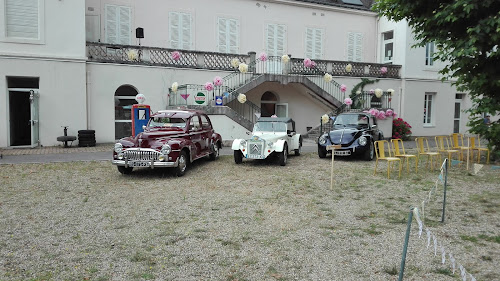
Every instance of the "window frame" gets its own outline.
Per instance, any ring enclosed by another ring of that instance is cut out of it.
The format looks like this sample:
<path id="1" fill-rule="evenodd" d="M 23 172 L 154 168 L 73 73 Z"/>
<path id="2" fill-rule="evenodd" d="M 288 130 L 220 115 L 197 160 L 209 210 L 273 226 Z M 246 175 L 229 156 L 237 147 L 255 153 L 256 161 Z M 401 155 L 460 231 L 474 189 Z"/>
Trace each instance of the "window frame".
<path id="1" fill-rule="evenodd" d="M 423 125 L 425 127 L 433 127 L 435 118 L 434 116 L 435 110 L 434 111 L 435 105 L 436 93 L 434 92 L 425 92 L 424 96 L 424 100 Z M 430 106 L 430 111 L 429 109 Z"/>
<path id="2" fill-rule="evenodd" d="M 435 47 L 436 47 L 434 42 L 430 42 L 425 44 L 425 66 L 429 67 L 433 67 L 434 65 L 434 59 L 433 59 L 435 51 Z"/>
<path id="3" fill-rule="evenodd" d="M 390 31 L 383 32 L 382 35 L 382 57 L 381 59 L 382 63 L 388 63 L 392 64 L 394 59 L 394 36 L 395 38 L 394 30 L 388 30 Z M 390 57 L 391 58 L 386 60 L 386 55 L 385 57 L 386 51 L 386 46 L 388 45 L 391 44 L 392 46 L 392 52 Z M 384 39 L 385 35 L 391 33 L 392 33 L 392 38 L 390 39 Z"/>
<path id="4" fill-rule="evenodd" d="M 175 49 L 186 50 L 194 50 L 194 38 L 195 40 L 194 33 L 194 19 L 192 13 L 188 12 L 176 11 L 172 11 L 168 13 L 168 44 L 169 48 Z M 173 28 L 171 22 L 172 24 L 172 15 L 176 14 L 179 18 L 179 25 L 176 31 L 178 34 L 178 46 L 173 46 L 172 32 Z M 189 16 L 189 42 L 183 42 L 184 35 L 182 21 L 182 16 Z M 189 48 L 184 48 L 185 43 Z"/>
<path id="5" fill-rule="evenodd" d="M 129 26 L 128 35 L 128 41 L 126 45 L 131 45 L 132 39 L 132 8 L 128 6 L 123 5 L 109 4 L 105 4 L 104 13 L 104 21 L 105 35 L 104 33 L 106 43 L 111 44 L 122 45 L 121 41 L 122 37 L 120 30 L 121 22 L 122 24 L 121 17 L 119 11 L 123 8 L 127 8 L 129 13 L 128 28 Z M 108 22 L 107 11 L 108 7 L 116 7 L 118 11 L 116 19 L 117 30 L 116 33 L 116 42 L 112 42 L 114 43 L 108 41 Z"/>
<path id="6" fill-rule="evenodd" d="M 4 18 L 0 23 L 0 41 L 10 43 L 36 44 L 42 45 L 45 44 L 45 0 L 36 0 L 38 3 L 38 39 L 31 38 L 15 37 L 8 37 L 7 34 L 7 0 L 0 0 L 0 12 Z"/>
<path id="7" fill-rule="evenodd" d="M 363 42 L 364 36 L 362 32 L 348 32 L 347 35 L 347 61 L 358 62 L 362 62 L 363 60 Z M 358 39 L 360 42 L 360 44 L 358 44 Z M 352 38 L 352 43 L 351 40 L 351 36 Z"/>
<path id="8" fill-rule="evenodd" d="M 218 16 L 216 24 L 217 28 L 216 29 L 216 39 L 217 45 L 216 47 L 218 52 L 225 53 L 238 54 L 240 49 L 240 20 L 236 18 L 225 17 L 223 16 Z M 225 43 L 222 49 L 220 44 L 221 40 L 221 31 L 220 26 L 222 20 L 226 20 L 226 34 Z M 231 46 L 231 35 L 230 30 L 232 21 L 235 22 L 236 33 L 235 34 L 235 46 Z"/>
<path id="9" fill-rule="evenodd" d="M 323 28 L 315 27 L 307 27 L 305 28 L 304 37 L 304 53 L 306 58 L 315 59 L 321 59 L 323 58 L 324 50 L 324 39 L 325 31 Z M 311 48 L 312 49 L 308 50 L 308 38 L 311 37 Z M 318 47 L 316 42 L 320 42 L 319 51 L 319 55 L 317 52 Z"/>

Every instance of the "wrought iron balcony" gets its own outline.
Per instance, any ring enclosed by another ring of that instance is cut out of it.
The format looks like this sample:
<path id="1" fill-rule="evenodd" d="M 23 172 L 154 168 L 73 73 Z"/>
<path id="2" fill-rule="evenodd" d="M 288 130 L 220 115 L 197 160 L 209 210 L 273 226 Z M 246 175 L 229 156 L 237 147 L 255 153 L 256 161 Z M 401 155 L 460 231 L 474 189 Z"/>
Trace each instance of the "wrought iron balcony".
<path id="1" fill-rule="evenodd" d="M 91 42 L 87 42 L 87 54 L 88 60 L 94 62 L 147 65 L 186 68 L 206 69 L 215 70 L 231 71 L 235 70 L 234 66 L 230 63 L 234 59 L 249 64 L 256 59 L 254 51 L 246 55 L 242 54 L 234 54 L 174 49 L 153 47 L 126 45 L 120 45 Z M 400 78 L 400 65 L 352 62 L 344 61 L 315 60 L 316 67 L 310 68 L 304 66 L 304 59 L 298 58 L 291 58 L 290 62 L 290 66 L 287 73 L 279 73 L 290 75 L 318 75 L 327 72 L 334 76 L 370 77 L 387 78 Z M 177 57 L 173 54 L 178 51 L 181 55 Z M 350 63 L 350 72 L 347 67 Z"/>

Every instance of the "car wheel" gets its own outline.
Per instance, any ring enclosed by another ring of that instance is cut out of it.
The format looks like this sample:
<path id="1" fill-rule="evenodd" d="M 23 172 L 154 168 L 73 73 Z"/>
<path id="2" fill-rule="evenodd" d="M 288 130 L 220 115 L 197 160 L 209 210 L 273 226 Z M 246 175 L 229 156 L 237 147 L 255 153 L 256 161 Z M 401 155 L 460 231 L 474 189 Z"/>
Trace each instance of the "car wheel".
<path id="1" fill-rule="evenodd" d="M 295 156 L 299 156 L 301 152 L 302 142 L 302 137 L 300 137 L 299 140 L 299 148 L 294 150 L 295 154 Z"/>
<path id="2" fill-rule="evenodd" d="M 217 143 L 213 143 L 211 149 L 211 153 L 209 155 L 209 159 L 213 161 L 214 160 L 218 159 L 219 157 L 219 153 L 220 153 L 218 144 Z"/>
<path id="3" fill-rule="evenodd" d="M 319 158 L 326 158 L 327 153 L 326 150 L 322 149 L 323 148 L 318 147 L 318 154 Z"/>
<path id="4" fill-rule="evenodd" d="M 179 177 L 183 176 L 185 174 L 187 167 L 188 161 L 187 156 L 185 151 L 181 151 L 181 152 L 178 159 L 178 165 L 175 169 L 176 175 Z"/>
<path id="5" fill-rule="evenodd" d="M 132 172 L 133 168 L 133 167 L 117 166 L 118 170 L 121 174 L 130 174 Z"/>
<path id="6" fill-rule="evenodd" d="M 287 161 L 287 156 L 288 152 L 287 154 L 288 149 L 286 143 L 283 148 L 283 150 L 279 155 L 279 163 L 281 166 L 285 166 Z"/>
<path id="7" fill-rule="evenodd" d="M 236 164 L 238 164 L 242 163 L 243 157 L 243 155 L 241 151 L 237 150 L 235 150 L 234 153 L 234 160 Z"/>
<path id="8" fill-rule="evenodd" d="M 364 155 L 364 159 L 368 161 L 369 161 L 373 160 L 375 152 L 374 149 L 373 141 L 369 140 L 369 147 L 367 151 L 365 151 Z"/>

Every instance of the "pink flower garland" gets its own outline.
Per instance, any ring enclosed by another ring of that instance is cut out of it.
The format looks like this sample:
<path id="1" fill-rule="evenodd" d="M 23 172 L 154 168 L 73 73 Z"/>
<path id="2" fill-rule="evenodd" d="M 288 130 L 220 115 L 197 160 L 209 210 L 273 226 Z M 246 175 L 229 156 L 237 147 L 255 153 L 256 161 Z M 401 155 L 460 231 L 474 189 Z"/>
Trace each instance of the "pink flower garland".
<path id="1" fill-rule="evenodd" d="M 214 85 L 217 86 L 221 86 L 223 83 L 223 81 L 221 77 L 220 76 L 216 76 L 213 81 L 214 81 Z"/>
<path id="2" fill-rule="evenodd" d="M 351 98 L 345 98 L 344 101 L 344 103 L 348 106 L 352 105 L 352 103 L 353 103 Z"/>
<path id="3" fill-rule="evenodd" d="M 387 67 L 381 67 L 380 70 L 381 74 L 386 74 L 388 70 Z"/>
<path id="4" fill-rule="evenodd" d="M 262 52 L 259 57 L 260 60 L 262 61 L 266 61 L 268 58 L 267 54 L 264 52 Z"/>
<path id="5" fill-rule="evenodd" d="M 205 90 L 210 91 L 212 91 L 214 89 L 214 85 L 210 82 L 206 82 L 204 86 Z"/>
<path id="6" fill-rule="evenodd" d="M 180 52 L 176 51 L 175 51 L 171 53 L 171 56 L 173 60 L 177 61 L 179 60 L 181 56 Z"/>
<path id="7" fill-rule="evenodd" d="M 305 67 L 310 68 L 314 67 L 315 65 L 316 67 L 316 63 L 311 60 L 312 59 L 307 58 L 303 60 L 305 61 L 303 62 Z"/>
<path id="8" fill-rule="evenodd" d="M 347 86 L 343 84 L 340 86 L 341 93 L 342 92 L 346 92 L 347 88 Z"/>

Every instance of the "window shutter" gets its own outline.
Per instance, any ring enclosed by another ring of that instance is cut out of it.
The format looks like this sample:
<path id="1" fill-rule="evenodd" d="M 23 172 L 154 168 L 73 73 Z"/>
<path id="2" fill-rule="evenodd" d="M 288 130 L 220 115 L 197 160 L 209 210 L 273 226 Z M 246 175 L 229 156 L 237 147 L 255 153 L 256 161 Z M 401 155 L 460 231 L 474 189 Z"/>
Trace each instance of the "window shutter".
<path id="1" fill-rule="evenodd" d="M 119 42 L 120 44 L 129 45 L 131 44 L 131 11 L 130 7 L 123 6 L 119 6 Z"/>
<path id="2" fill-rule="evenodd" d="M 227 28 L 227 20 L 224 18 L 218 18 L 218 32 L 217 34 L 218 38 L 217 43 L 218 41 L 218 51 L 224 53 L 228 52 L 227 47 L 227 43 L 226 45 L 228 33 Z"/>
<path id="3" fill-rule="evenodd" d="M 269 56 L 276 56 L 275 51 L 274 45 L 275 37 L 275 30 L 276 26 L 272 24 L 267 24 L 266 29 L 266 51 Z"/>
<path id="4" fill-rule="evenodd" d="M 323 30 L 321 29 L 317 29 L 315 30 L 314 49 L 314 54 L 312 57 L 315 59 L 321 59 L 323 56 L 323 48 L 322 44 L 323 40 Z"/>
<path id="5" fill-rule="evenodd" d="M 180 47 L 179 28 L 179 14 L 175 12 L 170 12 L 169 15 L 169 34 L 170 48 L 178 48 Z"/>
<path id="6" fill-rule="evenodd" d="M 305 57 L 308 58 L 312 58 L 313 56 L 313 29 L 309 28 L 306 28 L 305 45 Z"/>
<path id="7" fill-rule="evenodd" d="M 106 42 L 112 44 L 117 44 L 118 42 L 117 18 L 118 16 L 118 7 L 113 5 L 106 5 Z"/>
<path id="8" fill-rule="evenodd" d="M 181 27 L 182 25 L 181 33 L 181 37 L 182 43 L 180 48 L 188 50 L 192 49 L 191 24 L 191 15 L 189 14 L 182 13 L 181 16 Z"/>
<path id="9" fill-rule="evenodd" d="M 6 0 L 5 11 L 6 36 L 9 37 L 26 38 L 35 39 L 39 39 L 39 11 L 38 0 L 26 0 L 22 1 L 16 0 Z"/>
<path id="10" fill-rule="evenodd" d="M 348 38 L 347 55 L 347 61 L 354 61 L 354 52 L 355 38 L 354 33 L 349 32 L 348 34 Z"/>
<path id="11" fill-rule="evenodd" d="M 354 61 L 358 62 L 362 62 L 363 58 L 363 34 L 361 33 L 357 33 L 355 39 L 355 54 Z"/>
<path id="12" fill-rule="evenodd" d="M 275 56 L 280 56 L 284 54 L 285 53 L 286 45 L 286 26 L 284 25 L 277 25 L 277 45 L 276 52 Z"/>
<path id="13" fill-rule="evenodd" d="M 231 20 L 228 20 L 228 25 L 227 29 L 229 34 L 228 46 L 229 46 L 228 52 L 236 54 L 239 53 L 239 24 L 238 20 L 233 19 L 229 19 Z"/>
<path id="14" fill-rule="evenodd" d="M 362 52 L 363 54 L 363 34 L 361 33 L 357 33 L 349 32 L 348 35 L 347 59 L 349 61 L 361 62 L 363 59 Z"/>

